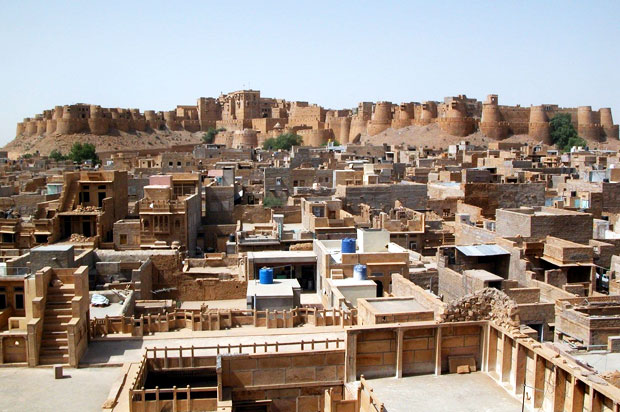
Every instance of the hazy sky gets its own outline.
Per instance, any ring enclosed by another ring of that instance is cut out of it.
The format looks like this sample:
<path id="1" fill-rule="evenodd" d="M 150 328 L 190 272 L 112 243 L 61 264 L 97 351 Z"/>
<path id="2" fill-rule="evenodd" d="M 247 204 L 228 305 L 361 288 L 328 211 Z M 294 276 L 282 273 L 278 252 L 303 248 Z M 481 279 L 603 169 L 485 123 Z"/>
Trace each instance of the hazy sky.
<path id="1" fill-rule="evenodd" d="M 245 88 L 260 89 L 263 96 L 309 101 L 330 108 L 351 108 L 361 101 L 407 101 L 440 100 L 445 96 L 464 94 L 481 99 L 491 93 L 499 94 L 500 104 L 529 104 L 554 103 L 564 106 L 612 107 L 616 124 L 620 119 L 619 71 L 620 2 L 499 1 L 420 2 L 360 1 L 230 1 L 0 1 L 0 145 L 14 138 L 16 122 L 54 106 L 81 102 L 110 107 L 169 110 L 180 104 L 195 104 L 197 98 Z"/>

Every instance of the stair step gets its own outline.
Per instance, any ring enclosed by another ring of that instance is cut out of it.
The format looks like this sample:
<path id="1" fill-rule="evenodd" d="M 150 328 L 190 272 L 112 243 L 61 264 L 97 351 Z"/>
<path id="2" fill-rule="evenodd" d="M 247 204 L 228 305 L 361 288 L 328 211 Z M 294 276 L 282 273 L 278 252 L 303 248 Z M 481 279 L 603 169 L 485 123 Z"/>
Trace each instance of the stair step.
<path id="1" fill-rule="evenodd" d="M 45 322 L 55 323 L 62 322 L 67 322 L 72 319 L 72 315 L 70 314 L 48 314 L 46 311 L 44 318 Z M 57 321 L 59 322 L 54 322 Z"/>
<path id="2" fill-rule="evenodd" d="M 43 329 L 45 332 L 50 331 L 65 331 L 66 333 L 68 323 L 52 323 L 52 324 L 44 322 Z"/>
<path id="3" fill-rule="evenodd" d="M 56 293 L 49 293 L 47 294 L 48 300 L 68 300 L 72 299 L 75 295 L 74 293 L 60 292 Z"/>
<path id="4" fill-rule="evenodd" d="M 69 353 L 69 346 L 67 345 L 58 345 L 54 346 L 45 346 L 41 347 L 41 351 L 39 352 L 40 354 L 51 355 L 63 355 L 67 353 Z"/>
<path id="5" fill-rule="evenodd" d="M 57 306 L 59 305 L 55 305 L 52 307 L 46 308 L 45 315 L 51 314 L 64 315 L 68 315 L 72 314 L 72 309 L 69 307 L 66 308 L 62 307 Z"/>
<path id="6" fill-rule="evenodd" d="M 71 308 L 71 302 L 69 301 L 53 301 L 48 300 L 46 304 L 49 308 L 49 306 L 53 306 L 55 308 Z"/>
<path id="7" fill-rule="evenodd" d="M 42 339 L 41 344 L 41 351 L 45 348 L 68 348 L 68 339 L 66 338 L 60 338 L 56 339 Z"/>
<path id="8" fill-rule="evenodd" d="M 67 364 L 69 360 L 68 354 L 66 355 L 48 355 L 40 354 L 39 359 L 39 364 L 43 365 L 58 364 Z"/>
<path id="9" fill-rule="evenodd" d="M 48 331 L 43 335 L 43 339 L 66 339 L 67 337 L 67 331 L 65 330 L 63 331 Z"/>
<path id="10" fill-rule="evenodd" d="M 53 293 L 62 293 L 60 292 L 67 293 L 74 293 L 75 288 L 73 284 L 65 284 L 59 287 L 52 286 L 48 287 L 48 294 Z"/>

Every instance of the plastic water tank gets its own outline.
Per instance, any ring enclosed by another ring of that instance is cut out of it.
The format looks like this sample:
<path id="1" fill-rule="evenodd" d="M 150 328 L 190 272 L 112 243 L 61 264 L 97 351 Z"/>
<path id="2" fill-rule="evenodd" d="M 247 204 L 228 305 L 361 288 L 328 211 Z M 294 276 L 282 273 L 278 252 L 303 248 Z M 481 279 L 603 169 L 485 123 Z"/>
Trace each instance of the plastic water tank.
<path id="1" fill-rule="evenodd" d="M 367 280 L 367 265 L 358 264 L 354 266 L 353 275 L 354 279 L 357 280 Z"/>
<path id="2" fill-rule="evenodd" d="M 341 252 L 344 253 L 355 253 L 356 251 L 356 239 L 352 238 L 343 238 L 341 244 Z"/>
<path id="3" fill-rule="evenodd" d="M 262 284 L 273 284 L 273 268 L 264 267 L 259 270 L 259 282 Z"/>

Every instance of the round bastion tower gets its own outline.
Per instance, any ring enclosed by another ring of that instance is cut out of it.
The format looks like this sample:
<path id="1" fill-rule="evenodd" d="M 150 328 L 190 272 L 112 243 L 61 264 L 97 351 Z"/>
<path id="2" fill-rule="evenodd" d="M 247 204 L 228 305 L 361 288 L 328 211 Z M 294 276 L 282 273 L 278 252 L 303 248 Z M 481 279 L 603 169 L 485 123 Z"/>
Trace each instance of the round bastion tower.
<path id="1" fill-rule="evenodd" d="M 233 149 L 250 149 L 258 147 L 258 131 L 251 129 L 245 129 L 241 131 L 235 131 L 233 138 Z"/>
<path id="2" fill-rule="evenodd" d="M 125 132 L 129 132 L 130 129 L 128 116 L 123 109 L 117 108 L 111 108 L 110 113 L 112 121 L 112 127 L 116 128 L 117 130 Z"/>
<path id="3" fill-rule="evenodd" d="M 18 122 L 16 128 L 16 136 L 18 136 L 23 135 L 25 130 L 24 123 L 25 122 Z"/>
<path id="4" fill-rule="evenodd" d="M 422 126 L 430 124 L 433 120 L 437 118 L 437 106 L 435 102 L 429 101 L 425 101 L 427 102 L 422 103 L 421 108 L 419 119 L 415 119 L 415 124 Z"/>
<path id="5" fill-rule="evenodd" d="M 23 134 L 26 136 L 32 136 L 36 131 L 36 125 L 31 121 L 32 119 L 28 117 L 23 119 Z"/>
<path id="6" fill-rule="evenodd" d="M 56 132 L 57 126 L 57 120 L 63 117 L 63 107 L 61 106 L 55 106 L 52 112 L 51 120 L 48 120 L 46 126 L 46 133 L 49 134 Z"/>
<path id="7" fill-rule="evenodd" d="M 38 114 L 40 115 L 36 115 L 35 120 L 36 118 L 36 123 L 37 129 L 36 134 L 40 136 L 41 135 L 43 135 L 46 131 L 46 121 L 44 117 L 44 115 Z"/>
<path id="8" fill-rule="evenodd" d="M 168 111 L 164 112 L 164 117 L 165 123 L 168 129 L 172 131 L 180 130 L 181 128 L 179 123 L 177 120 L 177 116 L 176 111 Z"/>
<path id="9" fill-rule="evenodd" d="M 550 126 L 548 117 L 544 106 L 541 105 L 537 106 L 531 106 L 530 111 L 529 122 L 528 135 L 536 139 L 540 140 L 544 143 L 548 145 L 552 145 L 550 134 Z"/>
<path id="10" fill-rule="evenodd" d="M 595 123 L 593 114 L 591 106 L 579 106 L 577 112 L 577 116 L 578 132 L 579 136 L 587 139 L 600 141 L 603 137 L 601 131 L 601 125 Z"/>
<path id="11" fill-rule="evenodd" d="M 498 100 L 498 95 L 492 94 L 487 96 L 487 101 L 483 103 L 481 120 L 479 127 L 481 132 L 490 138 L 497 140 L 501 140 L 508 137 L 509 130 L 507 122 L 503 121 L 501 113 L 499 109 Z"/>
<path id="12" fill-rule="evenodd" d="M 600 118 L 600 123 L 604 133 L 607 139 L 619 139 L 619 126 L 613 124 L 613 120 L 612 115 L 611 108 L 602 108 L 599 110 Z"/>
<path id="13" fill-rule="evenodd" d="M 73 133 L 74 129 L 72 114 L 70 106 L 64 105 L 62 111 L 62 117 L 57 120 L 56 132 L 60 134 L 69 134 Z"/>
<path id="14" fill-rule="evenodd" d="M 156 112 L 152 110 L 146 110 L 144 113 L 146 124 L 147 127 L 153 130 L 158 130 L 162 127 L 162 122 Z"/>
<path id="15" fill-rule="evenodd" d="M 387 129 L 391 126 L 392 120 L 392 102 L 377 102 L 374 107 L 372 117 L 369 123 L 367 128 L 367 132 L 369 136 L 373 136 Z"/>
<path id="16" fill-rule="evenodd" d="M 138 131 L 145 131 L 146 129 L 146 121 L 144 116 L 140 113 L 139 109 L 133 108 L 134 109 L 129 109 L 130 115 L 130 127 L 135 130 Z"/>
<path id="17" fill-rule="evenodd" d="M 109 119 L 104 117 L 101 106 L 95 105 L 90 105 L 90 116 L 88 120 L 88 126 L 91 133 L 97 135 L 104 135 L 108 133 L 109 129 Z"/>
<path id="18" fill-rule="evenodd" d="M 453 136 L 464 137 L 474 132 L 476 126 L 476 122 L 473 118 L 467 117 L 467 114 L 465 104 L 461 101 L 452 100 L 449 104 L 448 110 L 443 118 L 439 118 L 438 121 L 440 128 L 445 132 Z"/>
<path id="19" fill-rule="evenodd" d="M 349 143 L 349 137 L 350 135 L 352 118 L 347 116 L 348 117 L 343 117 L 339 118 L 341 124 L 340 125 L 340 132 L 338 136 L 336 137 L 339 142 L 344 145 Z"/>
<path id="20" fill-rule="evenodd" d="M 396 109 L 396 110 L 391 126 L 394 129 L 398 129 L 406 127 L 411 125 L 413 121 L 414 117 L 414 103 L 401 103 Z"/>

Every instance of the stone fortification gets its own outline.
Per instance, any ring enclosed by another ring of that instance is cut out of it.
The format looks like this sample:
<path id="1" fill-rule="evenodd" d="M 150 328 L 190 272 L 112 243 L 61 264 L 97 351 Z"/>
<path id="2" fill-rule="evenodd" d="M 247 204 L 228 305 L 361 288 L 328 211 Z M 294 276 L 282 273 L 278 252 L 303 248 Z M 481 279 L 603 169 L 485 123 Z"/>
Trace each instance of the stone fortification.
<path id="1" fill-rule="evenodd" d="M 18 137 L 88 133 L 96 135 L 113 135 L 121 132 L 178 131 L 197 132 L 216 127 L 243 132 L 235 142 L 245 147 L 256 140 L 248 138 L 246 128 L 258 132 L 257 145 L 268 137 L 285 131 L 298 132 L 303 136 L 305 145 L 320 146 L 332 139 L 344 144 L 358 142 L 362 135 L 374 136 L 389 128 L 398 129 L 413 125 L 422 126 L 436 123 L 443 132 L 453 136 L 465 137 L 477 131 L 494 140 L 501 140 L 513 135 L 529 135 L 550 145 L 549 122 L 558 113 L 570 113 L 573 124 L 583 138 L 597 142 L 618 138 L 618 125 L 614 125 L 611 108 L 602 108 L 597 111 L 588 106 L 573 108 L 562 108 L 557 105 L 547 104 L 528 107 L 499 105 L 498 95 L 490 94 L 484 103 L 463 95 L 445 98 L 443 102 L 430 101 L 395 104 L 385 101 L 360 103 L 356 109 L 331 110 L 303 101 L 289 102 L 285 100 L 261 97 L 259 90 L 240 90 L 214 98 L 200 97 L 195 105 L 179 105 L 174 110 L 162 111 L 147 110 L 142 113 L 137 109 L 105 108 L 97 105 L 81 104 L 58 106 L 17 123 L 16 133 Z"/>

